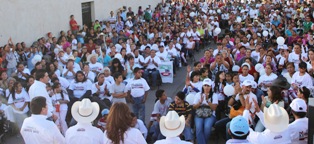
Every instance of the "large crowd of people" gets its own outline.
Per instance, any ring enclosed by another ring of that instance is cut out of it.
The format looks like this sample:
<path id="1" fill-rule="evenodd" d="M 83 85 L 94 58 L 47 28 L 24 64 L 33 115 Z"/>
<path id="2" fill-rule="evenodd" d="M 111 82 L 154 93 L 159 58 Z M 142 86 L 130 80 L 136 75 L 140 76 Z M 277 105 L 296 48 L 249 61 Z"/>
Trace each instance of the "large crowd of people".
<path id="1" fill-rule="evenodd" d="M 29 46 L 22 42 L 15 43 L 11 38 L 0 50 L 1 75 L 0 86 L 0 122 L 1 140 L 7 134 L 19 130 L 26 144 L 43 143 L 124 143 L 128 144 L 157 143 L 189 143 L 206 144 L 219 138 L 228 143 L 284 143 L 303 144 L 307 143 L 308 131 L 307 107 L 309 98 L 313 96 L 314 64 L 314 3 L 281 1 L 213 1 L 169 1 L 158 4 L 154 9 L 150 5 L 144 8 L 139 6 L 137 12 L 124 6 L 115 12 L 111 11 L 109 17 L 82 26 L 77 23 L 74 15 L 70 15 L 69 30 L 60 32 L 56 37 L 50 31 L 45 37 L 41 37 Z M 165 90 L 158 88 L 162 80 L 158 69 L 162 62 L 172 62 L 174 78 L 177 70 L 186 72 L 184 87 L 173 96 L 166 96 Z M 156 101 L 150 116 L 145 116 L 148 91 L 155 91 Z M 205 53 L 198 61 L 196 53 Z M 150 121 L 146 122 L 145 117 L 150 117 Z M 131 110 L 127 104 L 131 104 Z"/>

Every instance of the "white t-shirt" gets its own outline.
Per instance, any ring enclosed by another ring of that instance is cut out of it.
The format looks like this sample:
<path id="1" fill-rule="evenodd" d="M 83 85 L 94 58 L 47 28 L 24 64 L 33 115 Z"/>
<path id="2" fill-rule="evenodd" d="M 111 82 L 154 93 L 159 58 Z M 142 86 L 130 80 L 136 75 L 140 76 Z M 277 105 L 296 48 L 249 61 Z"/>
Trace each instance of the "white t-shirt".
<path id="1" fill-rule="evenodd" d="M 77 50 L 77 43 L 78 43 L 76 39 L 73 39 L 72 42 L 72 50 Z"/>
<path id="2" fill-rule="evenodd" d="M 257 102 L 257 98 L 255 94 L 251 92 L 248 94 L 244 94 L 244 99 L 246 99 L 249 95 L 249 98 L 250 96 L 249 103 L 253 103 L 252 104 L 250 111 L 252 113 L 256 112 L 255 111 L 255 106 L 253 100 L 254 98 Z M 240 97 L 238 93 L 235 98 L 235 100 L 238 100 L 236 101 L 240 100 Z"/>
<path id="3" fill-rule="evenodd" d="M 139 79 L 135 79 L 133 78 L 132 80 L 131 78 L 126 86 L 126 88 L 128 91 L 132 91 L 130 93 L 132 97 L 139 97 L 144 96 L 145 92 L 149 90 L 150 88 L 145 79 L 141 78 Z"/>
<path id="4" fill-rule="evenodd" d="M 13 100 L 12 94 L 9 95 L 8 104 L 13 104 L 16 106 L 14 107 L 20 108 L 24 107 L 23 106 L 26 102 L 30 102 L 30 99 L 28 94 L 23 88 L 20 94 L 15 93 L 15 99 Z M 27 113 L 29 110 L 28 106 L 26 106 L 23 111 L 23 113 Z"/>
<path id="5" fill-rule="evenodd" d="M 129 128 L 124 134 L 124 143 L 127 144 L 145 144 L 147 143 L 142 134 L 138 129 L 134 128 Z M 111 144 L 112 142 L 107 136 L 106 132 L 108 131 L 105 131 L 104 134 L 104 144 Z M 122 140 L 120 143 L 122 144 Z"/>
<path id="6" fill-rule="evenodd" d="M 266 84 L 272 84 L 273 80 L 275 80 L 278 76 L 276 74 L 272 73 L 269 75 L 265 74 L 260 77 L 258 81 L 258 85 L 263 84 L 261 83 Z M 266 86 L 262 86 L 261 89 L 263 91 L 267 91 L 267 87 Z"/>
<path id="7" fill-rule="evenodd" d="M 306 118 L 297 119 L 293 122 L 290 125 L 289 123 L 288 129 L 290 133 L 292 143 L 290 144 L 307 144 L 308 138 L 308 118 L 304 117 Z"/>
<path id="8" fill-rule="evenodd" d="M 163 58 L 163 61 L 168 61 L 168 57 L 166 56 L 168 56 L 168 52 L 165 50 L 161 53 L 160 51 L 156 53 L 156 56 L 160 58 L 161 61 Z"/>
<path id="9" fill-rule="evenodd" d="M 63 69 L 63 73 L 62 74 L 64 78 L 68 80 L 69 83 L 70 81 L 70 83 L 74 80 L 75 76 L 75 74 L 73 74 L 73 73 L 69 71 L 66 76 L 65 73 L 69 70 L 67 69 Z M 76 73 L 78 70 L 77 69 L 73 69 L 74 72 Z"/>
<path id="10" fill-rule="evenodd" d="M 246 80 L 250 80 L 254 81 L 254 77 L 253 76 L 249 74 L 247 76 L 243 76 L 242 73 L 240 76 L 239 74 L 239 79 L 241 84 Z"/>
<path id="11" fill-rule="evenodd" d="M 89 63 L 90 71 L 96 70 L 97 72 L 101 72 L 103 68 L 103 65 L 101 63 L 97 62 L 95 64 Z"/>
<path id="12" fill-rule="evenodd" d="M 193 105 L 194 105 L 198 104 L 202 97 L 204 98 L 202 102 L 202 105 L 208 105 L 208 102 L 211 102 L 213 104 L 217 104 L 218 106 L 218 99 L 217 95 L 215 95 L 213 94 L 211 98 L 206 99 L 206 95 L 200 92 L 196 94 L 195 95 Z M 212 114 L 215 116 L 215 112 L 214 110 Z"/>
<path id="13" fill-rule="evenodd" d="M 301 61 L 300 60 L 300 54 L 298 55 L 299 54 L 295 54 L 295 52 L 293 52 L 289 54 L 288 62 L 289 60 L 289 62 L 293 62 L 295 66 L 295 71 L 298 71 L 298 66 Z"/>
<path id="14" fill-rule="evenodd" d="M 255 51 L 254 50 L 251 54 L 251 57 L 257 61 L 258 62 L 260 58 L 260 53 Z"/>
<path id="15" fill-rule="evenodd" d="M 16 71 L 18 78 L 20 78 L 24 80 L 26 80 L 26 76 L 25 78 L 19 71 L 18 73 L 16 69 L 15 73 Z M 24 67 L 23 73 L 30 75 L 30 73 L 29 69 L 25 68 Z"/>
<path id="16" fill-rule="evenodd" d="M 137 122 L 134 128 L 138 129 L 144 136 L 144 138 L 146 138 L 148 133 L 148 131 L 142 120 L 138 119 L 137 118 Z"/>
<path id="17" fill-rule="evenodd" d="M 105 77 L 105 81 L 111 84 L 115 83 L 114 78 L 111 76 L 107 76 L 109 77 Z"/>
<path id="18" fill-rule="evenodd" d="M 306 73 L 302 76 L 300 76 L 300 72 L 295 72 L 293 76 L 292 77 L 291 84 L 296 84 L 300 87 L 304 87 L 303 86 L 310 88 L 313 87 L 313 82 L 311 76 L 307 73 Z"/>
<path id="19" fill-rule="evenodd" d="M 144 63 L 144 57 L 142 55 L 138 55 L 137 59 L 134 55 L 134 68 L 137 67 L 142 68 L 143 67 L 140 63 L 140 62 Z"/>
<path id="20" fill-rule="evenodd" d="M 63 100 L 70 101 L 68 94 L 64 93 L 63 92 L 63 97 L 62 99 L 61 93 L 58 93 L 51 96 L 51 97 L 53 105 L 56 104 L 57 101 L 59 100 Z M 60 110 L 68 110 L 68 105 L 63 103 L 61 104 L 60 105 Z"/>
<path id="21" fill-rule="evenodd" d="M 90 81 L 91 80 L 88 80 L 84 82 L 77 82 L 74 80 L 73 80 L 70 85 L 69 88 L 69 89 L 74 91 L 73 92 L 74 97 L 79 98 L 80 98 L 84 95 L 86 91 L 91 90 L 92 84 Z"/>
<path id="22" fill-rule="evenodd" d="M 157 63 L 158 66 L 161 62 L 161 61 L 157 55 L 153 58 L 151 58 L 151 56 L 146 57 L 145 59 L 145 63 L 146 63 L 150 60 L 149 64 L 147 65 L 146 69 L 155 69 L 153 68 L 157 69 L 159 67 L 154 64 L 153 63 L 153 59 L 155 63 Z"/>
<path id="23" fill-rule="evenodd" d="M 108 100 L 111 100 L 111 97 L 106 95 L 105 94 L 105 89 L 109 90 L 109 89 L 111 85 L 109 82 L 103 81 L 105 82 L 101 85 L 100 86 L 99 97 L 102 101 L 104 98 L 110 99 Z M 98 90 L 96 86 L 97 85 L 99 85 L 97 81 L 96 83 L 92 84 L 91 88 L 92 86 L 91 92 L 92 90 L 92 94 L 96 93 Z"/>
<path id="24" fill-rule="evenodd" d="M 168 97 L 166 98 L 168 99 L 166 99 L 164 104 L 161 104 L 159 99 L 154 105 L 154 108 L 152 114 L 160 114 L 162 116 L 166 116 L 166 115 L 168 111 L 169 106 L 172 101 L 172 99 Z"/>
<path id="25" fill-rule="evenodd" d="M 86 74 L 84 71 L 85 76 L 92 82 L 96 81 L 95 80 L 96 74 L 94 72 L 90 71 Z"/>

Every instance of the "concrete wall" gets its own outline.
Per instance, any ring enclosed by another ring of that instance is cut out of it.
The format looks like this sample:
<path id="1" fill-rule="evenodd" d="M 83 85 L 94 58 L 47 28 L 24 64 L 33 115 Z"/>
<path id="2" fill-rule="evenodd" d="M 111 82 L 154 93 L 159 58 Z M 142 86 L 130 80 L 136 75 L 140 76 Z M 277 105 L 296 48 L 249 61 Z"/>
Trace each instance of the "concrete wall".
<path id="1" fill-rule="evenodd" d="M 14 42 L 19 42 L 24 41 L 28 46 L 35 40 L 43 36 L 47 37 L 46 36 L 47 32 L 52 32 L 54 36 L 59 36 L 59 32 L 63 30 L 67 31 L 70 27 L 69 26 L 69 17 L 71 14 L 75 15 L 75 18 L 79 25 L 82 25 L 81 3 L 88 2 L 93 2 L 92 17 L 93 21 L 94 19 L 103 20 L 108 18 L 109 14 L 112 10 L 116 13 L 117 10 L 123 6 L 132 7 L 133 11 L 137 14 L 138 6 L 142 6 L 144 8 L 148 5 L 155 7 L 162 0 L 0 0 L 0 46 L 3 46 L 7 41 L 10 36 L 11 36 Z"/>

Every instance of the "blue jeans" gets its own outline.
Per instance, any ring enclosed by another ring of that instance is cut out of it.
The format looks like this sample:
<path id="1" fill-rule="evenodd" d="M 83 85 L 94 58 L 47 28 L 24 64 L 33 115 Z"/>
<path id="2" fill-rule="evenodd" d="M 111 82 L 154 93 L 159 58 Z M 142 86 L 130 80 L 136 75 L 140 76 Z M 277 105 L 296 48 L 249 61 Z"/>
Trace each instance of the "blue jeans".
<path id="1" fill-rule="evenodd" d="M 135 113 L 136 117 L 140 119 L 145 123 L 145 103 L 142 103 L 142 101 L 144 98 L 144 96 L 140 96 L 142 97 L 132 97 L 134 101 L 134 104 L 132 104 L 134 115 Z"/>
<path id="2" fill-rule="evenodd" d="M 190 141 L 193 140 L 192 130 L 190 126 L 185 125 L 185 127 L 182 133 L 184 136 L 186 141 Z"/>
<path id="3" fill-rule="evenodd" d="M 211 117 L 206 118 L 202 118 L 195 116 L 195 120 L 196 134 L 196 139 L 198 144 L 207 144 L 210 137 L 211 131 L 211 129 L 214 124 L 216 120 L 216 117 L 212 115 Z"/>
<path id="4" fill-rule="evenodd" d="M 144 74 L 143 76 L 146 81 L 149 82 L 149 75 L 153 76 L 152 77 L 152 81 L 150 82 L 152 82 L 152 86 L 156 86 L 157 82 L 157 78 L 159 74 L 159 71 L 157 70 L 152 71 L 146 70 L 145 69 Z"/>
<path id="5" fill-rule="evenodd" d="M 159 122 L 155 121 L 153 123 L 152 129 L 151 127 L 153 133 L 153 137 L 157 139 L 158 140 L 165 139 L 165 136 L 162 135 L 160 131 L 160 129 Z"/>

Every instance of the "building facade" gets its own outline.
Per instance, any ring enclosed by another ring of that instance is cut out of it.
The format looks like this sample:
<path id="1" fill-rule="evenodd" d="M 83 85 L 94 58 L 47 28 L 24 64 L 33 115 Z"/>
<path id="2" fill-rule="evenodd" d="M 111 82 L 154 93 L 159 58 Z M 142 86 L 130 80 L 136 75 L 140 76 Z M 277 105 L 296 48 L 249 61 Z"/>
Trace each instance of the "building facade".
<path id="1" fill-rule="evenodd" d="M 138 8 L 141 5 L 143 10 L 150 4 L 153 9 L 159 2 L 160 4 L 161 0 L 0 0 L 0 16 L 1 20 L 0 25 L 0 46 L 3 46 L 7 41 L 10 36 L 15 43 L 24 41 L 28 46 L 37 39 L 41 37 L 46 37 L 48 32 L 51 32 L 53 35 L 58 37 L 61 30 L 66 31 L 70 29 L 69 23 L 70 15 L 74 15 L 76 20 L 81 27 L 83 22 L 99 20 L 107 20 L 110 14 L 110 11 L 114 11 L 115 14 L 122 6 L 131 7 L 135 14 L 137 14 Z"/>

